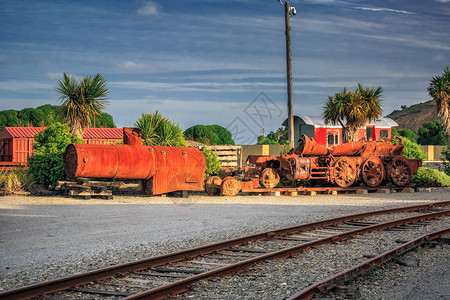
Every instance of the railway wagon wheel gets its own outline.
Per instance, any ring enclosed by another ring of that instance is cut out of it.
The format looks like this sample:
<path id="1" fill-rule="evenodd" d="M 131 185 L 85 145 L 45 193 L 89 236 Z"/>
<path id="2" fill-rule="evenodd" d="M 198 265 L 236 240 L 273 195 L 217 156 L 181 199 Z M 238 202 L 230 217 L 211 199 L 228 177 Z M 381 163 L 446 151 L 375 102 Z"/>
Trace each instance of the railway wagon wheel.
<path id="1" fill-rule="evenodd" d="M 411 177 L 411 169 L 408 163 L 404 157 L 400 156 L 395 158 L 389 163 L 388 168 L 388 175 L 392 182 L 398 186 L 405 186 L 409 181 Z"/>
<path id="2" fill-rule="evenodd" d="M 280 178 L 277 172 L 271 168 L 266 168 L 261 172 L 260 179 L 260 184 L 264 187 L 268 189 L 274 188 L 279 182 L 280 180 Z"/>
<path id="3" fill-rule="evenodd" d="M 234 196 L 238 195 L 238 194 L 241 189 L 241 183 L 235 178 L 230 176 L 225 178 L 224 178 L 221 185 L 221 194 L 227 196 Z"/>
<path id="4" fill-rule="evenodd" d="M 382 161 L 377 157 L 370 157 L 363 163 L 361 171 L 362 173 L 363 180 L 368 186 L 373 187 L 380 185 L 383 180 L 385 176 L 385 169 Z"/>
<path id="5" fill-rule="evenodd" d="M 352 160 L 346 157 L 342 157 L 337 160 L 334 165 L 333 170 L 333 175 L 335 183 L 341 187 L 347 187 L 351 186 L 354 182 L 356 178 L 356 167 Z"/>
<path id="6" fill-rule="evenodd" d="M 208 178 L 205 185 L 205 189 L 208 195 L 213 196 L 220 195 L 221 191 L 221 188 L 222 180 L 220 177 L 216 176 L 212 176 Z"/>

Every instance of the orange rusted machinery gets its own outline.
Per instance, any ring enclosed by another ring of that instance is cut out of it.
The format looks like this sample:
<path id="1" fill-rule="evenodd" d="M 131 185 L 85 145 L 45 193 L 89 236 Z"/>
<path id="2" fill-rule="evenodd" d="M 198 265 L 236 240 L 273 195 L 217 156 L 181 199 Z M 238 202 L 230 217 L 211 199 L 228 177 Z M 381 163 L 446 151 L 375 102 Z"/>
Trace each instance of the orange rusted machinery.
<path id="1" fill-rule="evenodd" d="M 64 156 L 65 173 L 68 178 L 75 178 L 82 177 L 87 178 L 132 179 L 142 179 L 142 193 L 152 195 L 162 194 L 174 191 L 203 191 L 203 179 L 206 163 L 203 155 L 197 148 L 189 147 L 141 146 L 140 129 L 134 128 L 124 128 L 124 145 L 70 144 L 66 149 Z"/>
<path id="2" fill-rule="evenodd" d="M 329 148 L 319 145 L 312 139 L 304 135 L 301 139 L 297 148 L 293 149 L 285 155 L 279 156 L 264 156 L 250 155 L 247 160 L 254 167 L 247 167 L 240 181 L 234 177 L 227 177 L 223 179 L 216 177 L 209 178 L 206 183 L 206 191 L 210 194 L 235 195 L 241 190 L 248 190 L 260 188 L 272 189 L 277 186 L 279 182 L 290 183 L 297 181 L 321 180 L 346 188 L 359 181 L 363 181 L 367 185 L 371 187 L 379 186 L 383 181 L 391 180 L 396 186 L 404 186 L 409 182 L 411 175 L 416 174 L 423 161 L 416 159 L 407 159 L 402 155 L 403 145 L 403 140 L 398 137 L 398 144 L 394 145 L 390 141 L 380 142 L 362 140 L 343 144 Z"/>

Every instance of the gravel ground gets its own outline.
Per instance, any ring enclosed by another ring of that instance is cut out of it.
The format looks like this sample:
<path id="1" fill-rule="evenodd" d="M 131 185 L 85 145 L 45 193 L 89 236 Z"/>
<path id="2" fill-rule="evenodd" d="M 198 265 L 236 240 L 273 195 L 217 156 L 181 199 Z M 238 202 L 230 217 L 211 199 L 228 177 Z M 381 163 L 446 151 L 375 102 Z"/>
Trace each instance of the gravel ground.
<path id="1" fill-rule="evenodd" d="M 0 197 L 0 289 L 7 289 L 121 262 L 133 260 L 255 232 L 289 226 L 347 214 L 393 207 L 426 203 L 450 199 L 450 189 L 439 189 L 431 192 L 384 194 L 295 197 L 240 196 L 231 198 L 223 197 L 191 196 L 187 199 L 179 198 L 147 197 L 116 197 L 112 200 L 81 200 L 53 197 Z M 323 270 L 331 267 L 324 264 Z"/>

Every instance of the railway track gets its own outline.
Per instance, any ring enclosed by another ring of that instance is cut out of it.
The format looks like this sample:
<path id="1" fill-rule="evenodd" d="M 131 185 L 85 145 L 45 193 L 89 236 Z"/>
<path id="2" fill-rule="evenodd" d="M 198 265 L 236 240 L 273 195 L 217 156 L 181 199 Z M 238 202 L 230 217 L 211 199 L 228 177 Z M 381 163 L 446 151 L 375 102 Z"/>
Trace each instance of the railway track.
<path id="1" fill-rule="evenodd" d="M 337 274 L 335 274 L 321 281 L 315 283 L 301 290 L 290 297 L 286 300 L 308 300 L 332 290 L 332 289 L 340 284 L 344 284 L 360 275 L 365 273 L 370 270 L 385 263 L 390 260 L 394 259 L 411 250 L 430 242 L 430 241 L 437 240 L 443 236 L 450 234 L 450 227 L 445 229 L 426 234 L 402 244 L 397 247 L 393 248 L 343 271 Z"/>
<path id="2" fill-rule="evenodd" d="M 202 279 L 239 273 L 256 264 L 270 259 L 291 257 L 311 248 L 331 243 L 337 243 L 365 233 L 383 230 L 406 230 L 410 227 L 423 226 L 435 219 L 450 215 L 450 210 L 443 208 L 450 205 L 450 201 L 398 208 L 352 215 L 255 234 L 173 253 L 108 267 L 36 284 L 0 293 L 0 299 L 24 299 L 35 298 L 58 299 L 87 299 L 104 297 L 108 299 L 124 298 L 129 299 L 162 299 L 187 291 L 192 284 Z M 392 214 L 402 214 L 401 218 L 392 220 Z M 391 215 L 390 220 L 383 220 L 384 215 Z"/>

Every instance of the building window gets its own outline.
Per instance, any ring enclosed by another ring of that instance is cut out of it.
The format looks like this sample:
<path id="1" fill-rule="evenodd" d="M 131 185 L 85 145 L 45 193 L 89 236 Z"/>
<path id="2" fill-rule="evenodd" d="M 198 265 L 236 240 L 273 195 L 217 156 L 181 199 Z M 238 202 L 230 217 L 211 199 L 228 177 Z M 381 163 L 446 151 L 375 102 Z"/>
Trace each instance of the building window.
<path id="1" fill-rule="evenodd" d="M 380 130 L 380 139 L 388 139 L 388 131 L 387 129 L 384 129 Z"/>
<path id="2" fill-rule="evenodd" d="M 330 134 L 328 136 L 328 145 L 334 145 L 334 135 Z"/>
<path id="3" fill-rule="evenodd" d="M 334 132 L 330 131 L 327 134 L 327 144 L 330 145 L 338 145 L 339 143 L 339 136 L 338 132 Z"/>
<path id="4" fill-rule="evenodd" d="M 373 128 L 371 127 L 367 127 L 366 130 L 366 137 L 368 141 L 374 140 L 373 139 Z"/>

